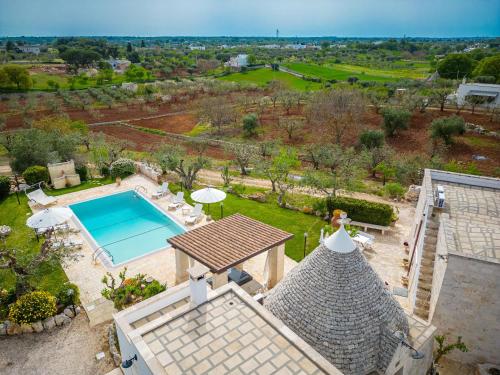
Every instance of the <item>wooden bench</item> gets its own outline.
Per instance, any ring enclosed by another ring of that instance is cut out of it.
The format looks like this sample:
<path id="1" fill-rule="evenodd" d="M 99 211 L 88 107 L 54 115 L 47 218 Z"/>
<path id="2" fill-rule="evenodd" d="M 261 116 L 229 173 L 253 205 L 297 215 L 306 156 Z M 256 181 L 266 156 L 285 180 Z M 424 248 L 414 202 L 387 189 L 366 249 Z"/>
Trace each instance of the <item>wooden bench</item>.
<path id="1" fill-rule="evenodd" d="M 381 234 L 384 235 L 386 230 L 387 231 L 390 230 L 390 227 L 367 223 L 359 222 L 355 221 L 351 221 L 350 220 L 349 225 L 351 225 L 364 228 L 365 231 L 367 231 L 367 228 L 378 230 L 379 230 L 383 233 Z"/>

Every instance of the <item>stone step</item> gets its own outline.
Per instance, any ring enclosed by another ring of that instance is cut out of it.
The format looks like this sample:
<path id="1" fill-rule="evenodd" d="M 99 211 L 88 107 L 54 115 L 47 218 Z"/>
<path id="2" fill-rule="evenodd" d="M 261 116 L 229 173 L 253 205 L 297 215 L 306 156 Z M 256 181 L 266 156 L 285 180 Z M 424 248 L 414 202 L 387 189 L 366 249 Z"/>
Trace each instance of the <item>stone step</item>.
<path id="1" fill-rule="evenodd" d="M 417 306 L 414 310 L 414 313 L 419 317 L 425 320 L 427 320 L 429 315 L 429 313 L 428 309 L 422 308 L 417 308 Z"/>
<path id="2" fill-rule="evenodd" d="M 439 227 L 439 222 L 436 222 L 432 220 L 429 220 L 427 223 L 427 228 L 432 229 L 438 231 Z"/>
<path id="3" fill-rule="evenodd" d="M 430 308 L 430 304 L 429 301 L 422 300 L 418 299 L 416 299 L 415 304 L 415 308 L 419 308 L 428 310 Z"/>
<path id="4" fill-rule="evenodd" d="M 418 290 L 421 290 L 429 292 L 432 290 L 432 281 L 429 282 L 429 280 L 419 278 L 418 283 Z"/>
<path id="5" fill-rule="evenodd" d="M 426 234 L 424 241 L 425 245 L 436 245 L 437 243 L 437 236 L 430 236 Z"/>
<path id="6" fill-rule="evenodd" d="M 426 258 L 424 255 L 421 262 L 422 266 L 431 267 L 433 268 L 434 266 L 434 255 L 431 260 L 431 258 Z"/>
<path id="7" fill-rule="evenodd" d="M 420 270 L 420 275 L 431 276 L 433 275 L 433 267 L 421 265 Z"/>
<path id="8" fill-rule="evenodd" d="M 429 291 L 423 290 L 419 288 L 417 291 L 416 296 L 417 299 L 422 301 L 426 301 L 426 302 L 430 301 L 431 295 L 431 294 Z"/>

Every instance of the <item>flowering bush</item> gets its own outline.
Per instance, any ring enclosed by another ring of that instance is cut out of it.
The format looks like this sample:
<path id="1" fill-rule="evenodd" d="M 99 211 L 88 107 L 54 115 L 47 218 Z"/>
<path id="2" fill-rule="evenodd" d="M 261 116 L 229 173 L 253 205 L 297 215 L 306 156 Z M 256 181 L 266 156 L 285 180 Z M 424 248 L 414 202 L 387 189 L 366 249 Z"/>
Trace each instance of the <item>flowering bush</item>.
<path id="1" fill-rule="evenodd" d="M 118 177 L 123 178 L 124 178 L 135 173 L 135 166 L 133 160 L 124 158 L 120 158 L 111 164 L 111 176 L 114 178 Z"/>
<path id="2" fill-rule="evenodd" d="M 18 324 L 29 324 L 55 315 L 57 311 L 56 306 L 56 298 L 48 292 L 42 291 L 33 291 L 35 292 L 28 293 L 22 296 L 10 307 L 9 316 L 10 320 Z"/>
<path id="3" fill-rule="evenodd" d="M 48 170 L 47 168 L 43 166 L 39 166 L 35 165 L 36 166 L 31 166 L 26 169 L 23 173 L 22 175 L 25 180 L 27 184 L 31 185 L 35 184 L 39 182 L 43 182 L 47 183 L 49 180 L 49 175 Z"/>

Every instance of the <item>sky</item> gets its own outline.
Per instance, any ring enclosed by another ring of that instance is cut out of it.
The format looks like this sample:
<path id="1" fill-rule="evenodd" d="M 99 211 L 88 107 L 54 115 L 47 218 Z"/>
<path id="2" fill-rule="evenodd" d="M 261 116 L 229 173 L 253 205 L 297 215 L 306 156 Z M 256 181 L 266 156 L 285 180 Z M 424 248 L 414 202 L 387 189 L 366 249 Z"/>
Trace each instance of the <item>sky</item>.
<path id="1" fill-rule="evenodd" d="M 400 37 L 449 37 L 500 36 L 500 0 L 177 0 L 0 0 L 0 36 L 105 36 L 274 36 L 278 27 L 281 36 Z"/>

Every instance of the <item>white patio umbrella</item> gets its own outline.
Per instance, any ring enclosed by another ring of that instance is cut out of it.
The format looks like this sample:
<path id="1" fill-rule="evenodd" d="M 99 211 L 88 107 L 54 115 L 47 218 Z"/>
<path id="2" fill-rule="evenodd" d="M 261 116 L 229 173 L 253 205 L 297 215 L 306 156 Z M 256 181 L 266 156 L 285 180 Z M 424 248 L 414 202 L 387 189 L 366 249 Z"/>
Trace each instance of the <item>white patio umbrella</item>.
<path id="1" fill-rule="evenodd" d="M 70 219 L 74 213 L 68 208 L 64 207 L 55 207 L 53 208 L 48 208 L 33 215 L 27 219 L 26 225 L 32 228 L 37 229 L 50 228 L 63 223 Z"/>
<path id="2" fill-rule="evenodd" d="M 208 187 L 196 191 L 191 194 L 191 197 L 194 201 L 205 204 L 208 204 L 208 211 L 211 203 L 216 203 L 221 201 L 226 198 L 226 193 L 218 189 L 212 187 Z"/>

